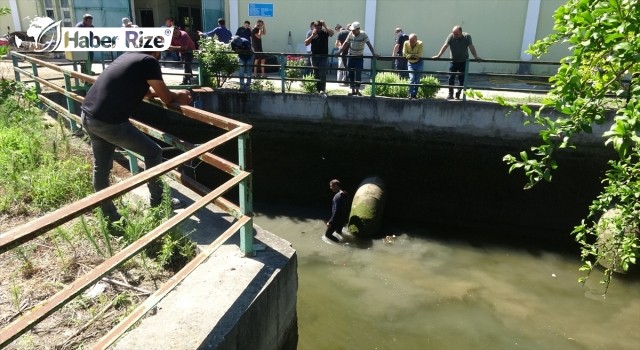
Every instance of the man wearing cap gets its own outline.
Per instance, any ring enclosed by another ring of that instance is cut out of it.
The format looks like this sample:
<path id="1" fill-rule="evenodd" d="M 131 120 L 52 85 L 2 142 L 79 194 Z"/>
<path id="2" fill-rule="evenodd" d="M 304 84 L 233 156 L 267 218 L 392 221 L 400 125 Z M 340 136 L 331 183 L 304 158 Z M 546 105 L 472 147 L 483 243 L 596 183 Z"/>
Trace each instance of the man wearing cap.
<path id="1" fill-rule="evenodd" d="M 86 62 L 81 67 L 81 72 L 87 74 L 92 75 L 93 73 L 91 69 L 92 62 L 93 60 L 94 54 L 91 50 L 88 53 L 88 58 Z M 82 21 L 77 23 L 75 27 L 95 27 L 92 23 L 93 19 L 92 15 L 87 13 L 83 15 L 83 19 Z"/>
<path id="2" fill-rule="evenodd" d="M 225 18 L 219 18 L 217 22 L 219 26 L 208 32 L 204 32 L 198 31 L 199 36 L 211 37 L 216 36 L 218 41 L 225 43 L 229 43 L 231 40 L 232 34 L 230 30 L 225 27 L 226 23 Z"/>
<path id="3" fill-rule="evenodd" d="M 131 20 L 129 18 L 125 17 L 126 18 L 122 18 L 122 27 L 126 27 L 131 28 L 131 27 L 135 28 L 139 27 L 137 25 L 133 24 Z"/>
<path id="4" fill-rule="evenodd" d="M 352 23 L 350 27 L 351 31 L 344 44 L 337 54 L 339 55 L 348 50 L 348 64 L 347 62 L 348 74 L 351 91 L 347 96 L 362 96 L 359 90 L 361 85 L 361 77 L 364 61 L 363 57 L 365 44 L 368 46 L 373 56 L 377 57 L 373 47 L 369 40 L 368 35 L 360 29 L 360 23 L 356 21 Z"/>

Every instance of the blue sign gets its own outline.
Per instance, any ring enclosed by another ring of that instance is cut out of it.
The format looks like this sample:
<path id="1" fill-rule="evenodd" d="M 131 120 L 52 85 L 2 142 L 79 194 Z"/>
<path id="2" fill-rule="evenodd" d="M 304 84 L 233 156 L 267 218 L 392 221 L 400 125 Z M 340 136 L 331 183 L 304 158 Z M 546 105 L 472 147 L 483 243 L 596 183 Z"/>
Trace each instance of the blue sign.
<path id="1" fill-rule="evenodd" d="M 273 3 L 248 3 L 248 17 L 273 17 L 274 9 Z"/>

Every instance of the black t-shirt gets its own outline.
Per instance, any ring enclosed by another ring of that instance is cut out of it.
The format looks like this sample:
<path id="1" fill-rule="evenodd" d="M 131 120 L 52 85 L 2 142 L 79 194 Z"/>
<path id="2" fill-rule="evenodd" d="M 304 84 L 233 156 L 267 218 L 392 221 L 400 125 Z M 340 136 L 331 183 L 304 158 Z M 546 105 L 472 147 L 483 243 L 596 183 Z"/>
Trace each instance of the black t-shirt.
<path id="1" fill-rule="evenodd" d="M 138 52 L 129 52 L 120 56 L 107 67 L 89 90 L 82 105 L 81 109 L 91 117 L 107 123 L 115 124 L 126 122 L 149 90 L 148 80 L 163 80 L 159 62 L 152 56 Z"/>
<path id="2" fill-rule="evenodd" d="M 396 43 L 399 44 L 396 54 L 398 55 L 402 55 L 403 53 L 403 43 L 409 39 L 409 37 L 408 35 L 403 33 L 399 33 L 396 38 Z"/>
<path id="3" fill-rule="evenodd" d="M 311 40 L 311 52 L 314 54 L 328 54 L 328 42 L 329 36 L 327 32 L 322 30 L 321 30 L 317 32 L 318 36 L 315 38 Z"/>

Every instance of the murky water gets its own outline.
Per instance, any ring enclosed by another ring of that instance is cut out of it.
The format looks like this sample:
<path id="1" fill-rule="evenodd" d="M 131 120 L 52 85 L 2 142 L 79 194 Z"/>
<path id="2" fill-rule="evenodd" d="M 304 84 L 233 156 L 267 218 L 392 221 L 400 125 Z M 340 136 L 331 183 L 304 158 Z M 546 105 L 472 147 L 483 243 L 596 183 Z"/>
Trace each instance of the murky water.
<path id="1" fill-rule="evenodd" d="M 256 224 L 290 241 L 298 254 L 299 289 L 298 293 L 299 349 L 457 349 L 640 349 L 640 281 L 629 278 L 615 280 L 605 299 L 601 296 L 603 289 L 597 282 L 601 275 L 593 276 L 591 283 L 584 287 L 577 283 L 579 262 L 577 251 L 560 252 L 542 247 L 465 243 L 465 239 L 447 240 L 448 234 L 427 229 L 389 230 L 399 236 L 392 245 L 376 239 L 365 246 L 327 244 L 320 238 L 324 231 L 324 223 L 318 210 L 269 206 L 261 209 L 257 204 Z"/>

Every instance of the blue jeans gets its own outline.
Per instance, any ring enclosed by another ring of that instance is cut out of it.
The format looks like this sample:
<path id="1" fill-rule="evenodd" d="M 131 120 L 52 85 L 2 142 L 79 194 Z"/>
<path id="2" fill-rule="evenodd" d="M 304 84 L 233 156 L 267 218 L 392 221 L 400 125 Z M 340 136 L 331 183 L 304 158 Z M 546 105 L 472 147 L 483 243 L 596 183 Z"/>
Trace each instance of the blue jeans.
<path id="1" fill-rule="evenodd" d="M 319 56 L 315 55 L 311 57 L 311 62 L 314 69 L 314 78 L 319 80 L 316 85 L 317 87 L 317 91 L 326 91 L 326 79 L 328 63 L 328 56 Z"/>
<path id="2" fill-rule="evenodd" d="M 415 98 L 417 95 L 420 83 L 420 79 L 423 68 L 423 61 L 419 60 L 418 62 L 414 63 L 408 62 L 409 78 L 410 82 L 409 91 L 410 96 Z"/>
<path id="3" fill-rule="evenodd" d="M 239 56 L 239 74 L 240 86 L 241 90 L 246 91 L 250 89 L 252 78 L 252 72 L 254 56 L 253 55 L 249 56 Z M 245 75 L 246 77 L 246 84 L 245 81 Z"/>
<path id="4" fill-rule="evenodd" d="M 138 129 L 128 122 L 117 124 L 109 124 L 88 116 L 82 111 L 82 123 L 90 138 L 94 158 L 93 177 L 93 188 L 97 192 L 110 186 L 109 177 L 113 164 L 113 157 L 116 147 L 120 147 L 138 154 L 144 157 L 145 166 L 146 170 L 162 162 L 162 148 Z M 155 207 L 162 202 L 162 184 L 159 178 L 155 178 L 147 183 L 150 194 L 150 204 Z M 101 206 L 104 214 L 109 218 L 115 218 L 118 214 L 112 201 L 104 201 Z"/>
<path id="5" fill-rule="evenodd" d="M 350 84 L 351 89 L 359 89 L 361 84 L 361 77 L 363 66 L 364 59 L 361 57 L 348 57 L 348 62 L 347 66 L 348 70 L 348 77 Z"/>

